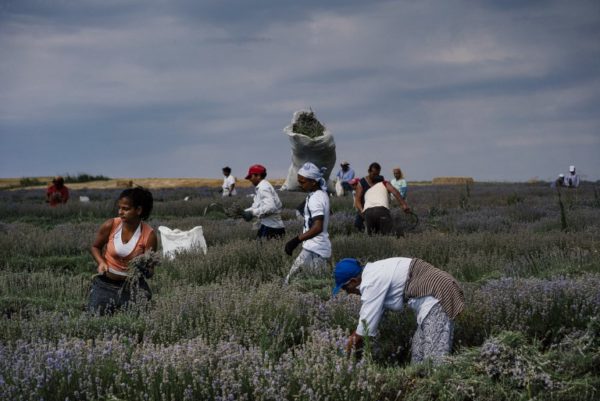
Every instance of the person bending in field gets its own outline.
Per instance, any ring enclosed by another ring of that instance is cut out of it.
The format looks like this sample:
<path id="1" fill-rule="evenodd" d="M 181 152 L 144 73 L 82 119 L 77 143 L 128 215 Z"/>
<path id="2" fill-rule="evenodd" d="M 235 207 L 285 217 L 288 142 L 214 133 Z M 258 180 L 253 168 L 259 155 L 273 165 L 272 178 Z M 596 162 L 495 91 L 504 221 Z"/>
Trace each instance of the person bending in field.
<path id="1" fill-rule="evenodd" d="M 298 182 L 303 191 L 308 192 L 304 205 L 303 215 L 304 219 L 303 232 L 286 243 L 285 252 L 291 256 L 295 248 L 302 243 L 302 250 L 295 260 L 285 280 L 285 284 L 288 284 L 291 276 L 303 267 L 318 270 L 326 270 L 331 254 L 331 245 L 327 229 L 329 220 L 330 208 L 327 186 L 321 170 L 314 163 L 306 162 L 298 172 Z"/>
<path id="2" fill-rule="evenodd" d="M 450 353 L 452 347 L 454 320 L 464 309 L 464 294 L 457 281 L 449 274 L 422 260 L 402 257 L 395 257 L 361 265 L 356 259 L 349 258 L 343 259 L 336 264 L 334 274 L 335 279 L 334 296 L 341 290 L 361 297 L 361 305 L 359 321 L 356 329 L 347 340 L 346 349 L 348 353 L 363 346 L 363 337 L 368 336 L 377 336 L 379 323 L 383 315 L 384 309 L 402 311 L 405 301 L 415 313 L 417 320 L 417 328 L 412 340 L 411 353 L 412 363 L 419 363 L 429 359 L 436 365 L 441 363 L 446 355 Z"/>
<path id="3" fill-rule="evenodd" d="M 243 212 L 242 216 L 246 221 L 250 221 L 255 217 L 259 219 L 260 225 L 257 235 L 257 239 L 264 239 L 280 238 L 285 235 L 285 229 L 283 221 L 281 217 L 282 204 L 273 186 L 265 179 L 267 174 L 266 168 L 259 164 L 250 166 L 246 179 L 250 181 L 255 187 L 255 193 L 252 205 Z"/>
<path id="4" fill-rule="evenodd" d="M 64 180 L 62 176 L 57 176 L 52 180 L 52 184 L 47 188 L 46 197 L 46 202 L 51 206 L 56 206 L 62 204 L 66 204 L 69 198 L 69 191 L 68 187 L 64 185 Z"/>
<path id="5" fill-rule="evenodd" d="M 391 233 L 393 229 L 393 222 L 389 204 L 390 196 L 394 197 L 405 213 L 409 213 L 410 209 L 408 205 L 401 195 L 400 192 L 381 176 L 377 176 L 372 180 L 372 185 L 364 195 L 364 203 L 361 212 L 364 217 L 368 235 L 381 234 L 385 235 Z"/>
<path id="6" fill-rule="evenodd" d="M 88 311 L 102 314 L 111 312 L 135 300 L 135 296 L 140 295 L 149 300 L 151 296 L 151 291 L 145 280 L 153 275 L 155 266 L 148 266 L 142 275 L 137 274 L 133 276 L 127 265 L 132 259 L 149 251 L 157 251 L 157 237 L 153 229 L 143 221 L 149 218 L 153 205 L 153 198 L 151 192 L 140 187 L 123 190 L 118 199 L 118 217 L 109 219 L 102 224 L 91 247 L 91 252 L 97 264 L 97 270 L 98 274 L 94 277 L 88 303 Z M 137 282 L 131 283 L 130 276 L 137 277 Z"/>
<path id="7" fill-rule="evenodd" d="M 354 227 L 358 230 L 364 233 L 365 223 L 363 212 L 366 192 L 375 184 L 383 180 L 383 177 L 380 175 L 381 169 L 380 163 L 374 162 L 369 165 L 368 171 L 368 175 L 359 179 L 354 189 L 354 206 L 357 211 L 357 215 L 355 217 Z"/>

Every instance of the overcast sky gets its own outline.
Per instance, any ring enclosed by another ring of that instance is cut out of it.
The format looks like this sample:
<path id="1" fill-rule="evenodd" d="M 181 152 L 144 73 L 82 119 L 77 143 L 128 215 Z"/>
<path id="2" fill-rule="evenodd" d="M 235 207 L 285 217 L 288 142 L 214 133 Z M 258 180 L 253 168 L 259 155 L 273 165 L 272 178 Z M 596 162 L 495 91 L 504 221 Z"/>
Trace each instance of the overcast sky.
<path id="1" fill-rule="evenodd" d="M 379 161 L 388 177 L 394 165 L 402 167 L 409 181 L 456 175 L 471 176 L 478 180 L 524 181 L 534 177 L 550 180 L 573 164 L 588 179 L 600 179 L 600 0 L 538 1 L 413 0 L 409 1 L 241 0 L 0 0 L 0 177 L 16 177 L 86 173 L 118 177 L 220 177 L 222 166 L 231 165 L 234 175 L 243 176 L 251 163 L 266 164 L 270 177 L 284 177 L 290 164 L 290 144 L 283 130 L 296 110 L 311 107 L 335 137 L 338 162 L 345 158 L 362 175 L 371 161 Z"/>

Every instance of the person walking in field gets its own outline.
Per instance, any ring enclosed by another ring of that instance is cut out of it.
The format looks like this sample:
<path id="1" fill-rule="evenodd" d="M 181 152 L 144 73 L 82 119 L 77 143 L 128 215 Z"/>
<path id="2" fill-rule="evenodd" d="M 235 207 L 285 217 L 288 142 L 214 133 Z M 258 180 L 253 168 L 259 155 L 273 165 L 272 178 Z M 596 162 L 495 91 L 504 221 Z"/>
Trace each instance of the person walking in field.
<path id="1" fill-rule="evenodd" d="M 144 222 L 150 215 L 153 205 L 153 198 L 151 192 L 141 187 L 125 189 L 118 198 L 118 216 L 105 221 L 101 226 L 91 247 L 91 253 L 97 264 L 97 274 L 93 279 L 87 308 L 90 312 L 103 314 L 124 306 L 135 299 L 132 291 L 137 291 L 149 300 L 151 296 L 151 291 L 145 280 L 153 275 L 155 266 L 146 266 L 147 270 L 138 278 L 138 282 L 132 283 L 128 279 L 134 272 L 129 271 L 128 263 L 136 257 L 157 249 L 157 237 L 152 227 Z"/>
<path id="2" fill-rule="evenodd" d="M 235 187 L 236 183 L 235 177 L 231 173 L 231 169 L 228 165 L 222 169 L 224 177 L 222 188 L 222 197 L 229 197 L 237 195 L 237 192 Z"/>
<path id="3" fill-rule="evenodd" d="M 420 259 L 393 257 L 361 265 L 356 259 L 348 258 L 340 260 L 336 265 L 334 273 L 335 285 L 333 292 L 334 297 L 340 290 L 361 296 L 361 308 L 357 327 L 347 340 L 346 349 L 348 353 L 363 346 L 365 336 L 373 337 L 378 335 L 378 326 L 385 310 L 402 311 L 405 301 L 414 312 L 417 319 L 417 329 L 412 339 L 411 352 L 411 363 L 419 363 L 431 358 L 434 365 L 440 364 L 451 351 L 453 338 L 454 320 L 464 310 L 464 293 L 457 281 L 449 274 Z"/>
<path id="4" fill-rule="evenodd" d="M 327 269 L 332 250 L 328 232 L 330 205 L 327 187 L 322 170 L 312 163 L 306 162 L 298 172 L 298 182 L 303 191 L 308 192 L 304 205 L 304 223 L 302 233 L 288 241 L 285 246 L 285 251 L 290 257 L 298 245 L 302 244 L 302 250 L 295 260 L 285 280 L 285 284 L 289 283 L 291 276 L 303 268 L 314 270 L 323 270 Z"/>
<path id="5" fill-rule="evenodd" d="M 242 217 L 247 221 L 251 221 L 255 217 L 259 219 L 260 225 L 257 234 L 257 239 L 263 239 L 282 238 L 285 234 L 285 227 L 281 216 L 282 204 L 273 186 L 266 180 L 267 172 L 266 168 L 258 163 L 249 167 L 248 173 L 246 177 L 255 187 L 255 193 L 252 205 L 248 208 L 244 210 Z"/>
<path id="6" fill-rule="evenodd" d="M 69 189 L 64 184 L 64 180 L 62 176 L 57 176 L 52 180 L 52 184 L 47 188 L 46 197 L 46 201 L 49 205 L 53 207 L 62 204 L 66 204 L 69 199 Z"/>

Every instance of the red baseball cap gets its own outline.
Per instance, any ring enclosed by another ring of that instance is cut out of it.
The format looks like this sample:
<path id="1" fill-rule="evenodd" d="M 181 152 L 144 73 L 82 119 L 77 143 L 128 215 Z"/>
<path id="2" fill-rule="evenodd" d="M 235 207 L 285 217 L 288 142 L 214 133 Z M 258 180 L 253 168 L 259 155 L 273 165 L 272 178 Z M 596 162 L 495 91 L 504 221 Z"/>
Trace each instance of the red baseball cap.
<path id="1" fill-rule="evenodd" d="M 251 175 L 256 174 L 261 174 L 266 173 L 266 168 L 263 166 L 259 164 L 256 164 L 251 166 L 250 165 L 247 176 L 244 178 L 249 179 L 250 179 Z"/>

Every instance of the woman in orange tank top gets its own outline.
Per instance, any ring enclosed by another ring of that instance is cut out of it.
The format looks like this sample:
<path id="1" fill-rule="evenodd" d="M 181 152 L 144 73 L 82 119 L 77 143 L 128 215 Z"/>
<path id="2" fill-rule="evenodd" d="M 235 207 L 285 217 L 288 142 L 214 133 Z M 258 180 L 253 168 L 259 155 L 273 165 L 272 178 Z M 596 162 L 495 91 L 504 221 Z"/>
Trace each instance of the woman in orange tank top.
<path id="1" fill-rule="evenodd" d="M 107 220 L 101 226 L 91 248 L 91 252 L 97 264 L 98 275 L 94 278 L 88 304 L 88 310 L 102 313 L 127 304 L 130 300 L 130 287 L 125 281 L 128 276 L 128 264 L 132 259 L 149 251 L 157 251 L 157 237 L 153 229 L 143 221 L 149 217 L 153 206 L 153 197 L 149 191 L 140 187 L 124 190 L 120 195 L 118 201 L 118 217 Z M 144 277 L 140 277 L 139 287 L 147 293 L 145 297 L 150 298 L 151 294 L 150 289 L 145 281 Z M 151 277 L 154 268 L 150 267 L 147 276 Z"/>

